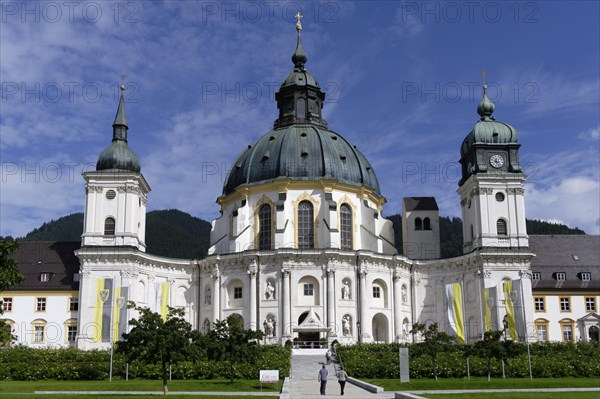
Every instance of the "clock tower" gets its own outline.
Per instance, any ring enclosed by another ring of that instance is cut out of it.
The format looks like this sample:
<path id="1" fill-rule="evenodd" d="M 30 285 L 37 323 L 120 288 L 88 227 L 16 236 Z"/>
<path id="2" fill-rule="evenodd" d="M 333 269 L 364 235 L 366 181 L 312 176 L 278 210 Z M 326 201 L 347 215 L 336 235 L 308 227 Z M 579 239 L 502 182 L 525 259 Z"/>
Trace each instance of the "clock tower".
<path id="1" fill-rule="evenodd" d="M 507 123 L 496 121 L 492 114 L 496 106 L 487 96 L 487 86 L 483 84 L 483 97 L 477 108 L 480 119 L 464 140 L 461 147 L 461 157 L 462 177 L 459 183 L 458 193 L 461 197 L 461 203 L 463 222 L 463 252 L 468 253 L 479 248 L 487 247 L 520 248 L 528 247 L 528 237 L 526 232 L 524 202 L 524 184 L 525 176 L 519 163 L 518 154 L 519 147 L 516 129 Z"/>

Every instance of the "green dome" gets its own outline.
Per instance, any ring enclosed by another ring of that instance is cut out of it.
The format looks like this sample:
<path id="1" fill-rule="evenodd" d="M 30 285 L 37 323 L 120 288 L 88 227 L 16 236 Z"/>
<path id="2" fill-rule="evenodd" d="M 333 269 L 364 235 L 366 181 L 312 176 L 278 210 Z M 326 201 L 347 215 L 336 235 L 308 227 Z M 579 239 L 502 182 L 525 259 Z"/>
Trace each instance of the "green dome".
<path id="1" fill-rule="evenodd" d="M 129 172 L 139 173 L 141 170 L 141 165 L 138 158 L 129 147 L 127 143 L 127 132 L 128 128 L 125 111 L 125 104 L 123 94 L 121 94 L 117 112 L 113 125 L 113 137 L 111 145 L 105 149 L 100 155 L 96 165 L 96 171 Z M 125 90 L 123 85 L 120 90 Z"/>
<path id="2" fill-rule="evenodd" d="M 470 151 L 474 144 L 498 144 L 502 145 L 518 142 L 517 133 L 516 129 L 512 126 L 506 123 L 496 121 L 492 114 L 495 109 L 495 106 L 485 93 L 477 108 L 480 119 L 473 128 L 471 132 L 465 137 L 461 147 L 461 157 L 466 157 Z"/>
<path id="3" fill-rule="evenodd" d="M 141 170 L 141 165 L 138 158 L 129 147 L 125 141 L 116 140 L 111 143 L 111 145 L 102 151 L 97 162 L 96 167 L 96 171 L 132 172 L 139 173 Z"/>
<path id="4" fill-rule="evenodd" d="M 248 147 L 236 160 L 226 179 L 223 190 L 223 195 L 228 195 L 240 186 L 264 183 L 279 179 L 286 179 L 316 181 L 323 179 L 332 179 L 344 183 L 360 187 L 365 186 L 372 189 L 376 194 L 381 195 L 378 181 L 375 172 L 365 156 L 340 135 L 327 129 L 311 124 L 294 124 L 289 126 L 273 130 Z"/>

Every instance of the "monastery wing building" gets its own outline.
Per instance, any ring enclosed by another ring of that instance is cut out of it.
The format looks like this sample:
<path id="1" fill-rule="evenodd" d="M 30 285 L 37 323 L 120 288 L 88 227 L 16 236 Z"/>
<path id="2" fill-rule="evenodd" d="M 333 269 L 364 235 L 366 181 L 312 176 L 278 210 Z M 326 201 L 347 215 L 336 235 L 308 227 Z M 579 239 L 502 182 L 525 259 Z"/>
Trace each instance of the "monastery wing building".
<path id="1" fill-rule="evenodd" d="M 534 256 L 526 230 L 524 202 L 524 175 L 520 162 L 516 128 L 494 119 L 494 105 L 484 91 L 477 110 L 480 120 L 459 144 L 462 175 L 458 190 L 462 211 L 464 256 L 440 260 L 439 210 L 434 197 L 410 197 L 403 200 L 403 256 L 396 252 L 392 223 L 381 215 L 385 203 L 374 168 L 365 156 L 322 118 L 325 95 L 316 78 L 306 68 L 308 58 L 301 44 L 301 24 L 297 24 L 297 45 L 292 57 L 293 69 L 283 81 L 275 97 L 279 113 L 271 130 L 241 151 L 227 177 L 217 201 L 222 216 L 212 222 L 210 255 L 202 260 L 171 259 L 145 253 L 146 205 L 151 188 L 141 172 L 141 162 L 127 144 L 128 127 L 123 95 L 119 103 L 110 146 L 101 153 L 94 171 L 84 173 L 86 196 L 81 247 L 75 251 L 80 265 L 77 309 L 56 319 L 68 317 L 71 335 L 61 341 L 85 349 L 106 348 L 128 328 L 127 321 L 137 316 L 125 303 L 131 301 L 165 315 L 169 306 L 183 308 L 190 324 L 206 332 L 214 322 L 234 315 L 248 327 L 264 330 L 266 343 L 284 344 L 288 339 L 310 344 L 324 338 L 344 343 L 367 342 L 407 342 L 413 339 L 409 332 L 413 323 L 436 323 L 465 343 L 480 339 L 486 329 L 503 330 L 514 340 L 594 339 L 598 339 L 598 274 L 584 276 L 596 281 L 583 287 L 587 310 L 564 321 L 555 315 L 541 316 L 538 301 L 534 312 L 531 263 Z M 559 296 L 544 280 L 551 276 L 545 271 L 539 287 Z M 34 345 L 37 337 L 21 340 Z M 571 335 L 565 336 L 565 326 L 571 327 Z M 49 332 L 41 329 L 44 343 Z M 592 253 L 590 264 L 599 263 Z"/>

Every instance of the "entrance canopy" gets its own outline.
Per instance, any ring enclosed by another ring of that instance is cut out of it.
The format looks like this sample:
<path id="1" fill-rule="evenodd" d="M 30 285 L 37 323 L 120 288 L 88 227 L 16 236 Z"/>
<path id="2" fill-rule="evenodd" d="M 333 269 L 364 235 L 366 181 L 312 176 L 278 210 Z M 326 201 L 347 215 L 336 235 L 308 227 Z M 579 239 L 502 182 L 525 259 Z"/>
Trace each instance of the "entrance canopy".
<path id="1" fill-rule="evenodd" d="M 331 327 L 325 327 L 314 312 L 311 307 L 309 313 L 306 317 L 301 324 L 293 328 L 293 332 L 331 332 Z"/>

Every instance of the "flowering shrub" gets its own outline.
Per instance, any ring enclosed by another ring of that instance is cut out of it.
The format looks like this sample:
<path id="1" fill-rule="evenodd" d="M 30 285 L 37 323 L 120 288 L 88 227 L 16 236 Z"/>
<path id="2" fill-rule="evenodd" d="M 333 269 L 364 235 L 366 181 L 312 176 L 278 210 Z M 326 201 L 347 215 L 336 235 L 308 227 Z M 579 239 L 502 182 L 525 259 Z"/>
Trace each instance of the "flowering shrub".
<path id="1" fill-rule="evenodd" d="M 433 368 L 431 360 L 428 356 L 419 356 L 417 350 L 413 350 L 412 345 L 408 344 L 357 344 L 348 346 L 337 345 L 336 351 L 344 366 L 350 375 L 357 378 L 399 378 L 399 347 L 409 347 L 410 378 L 433 378 Z M 600 344 L 596 342 L 566 343 L 555 342 L 551 343 L 534 343 L 530 346 L 533 377 L 589 377 L 600 376 Z M 438 353 L 438 376 L 444 378 L 461 378 L 467 376 L 466 355 L 469 345 L 454 345 L 454 351 Z M 529 372 L 526 345 L 521 343 L 523 351 L 518 356 L 505 360 L 505 372 L 507 377 L 529 377 Z M 476 356 L 469 356 L 470 375 L 475 376 L 487 376 L 487 359 L 483 359 Z M 491 374 L 494 377 L 502 376 L 502 366 L 500 360 L 493 360 Z"/>
<path id="2" fill-rule="evenodd" d="M 39 380 L 102 380 L 108 378 L 110 357 L 110 351 L 83 351 L 72 348 L 64 349 L 39 349 L 20 346 L 0 350 L 0 379 L 28 381 Z M 235 378 L 246 379 L 258 379 L 260 369 L 278 369 L 281 379 L 289 375 L 290 361 L 290 350 L 279 346 L 260 346 L 258 358 L 254 364 L 242 363 L 235 365 Z M 229 378 L 229 366 L 227 362 L 202 360 L 180 362 L 172 366 L 172 379 L 202 379 Z M 129 378 L 157 379 L 161 377 L 160 366 L 145 364 L 138 362 L 131 362 L 128 368 Z M 113 375 L 125 378 L 126 368 L 124 356 L 115 353 L 113 365 Z"/>

